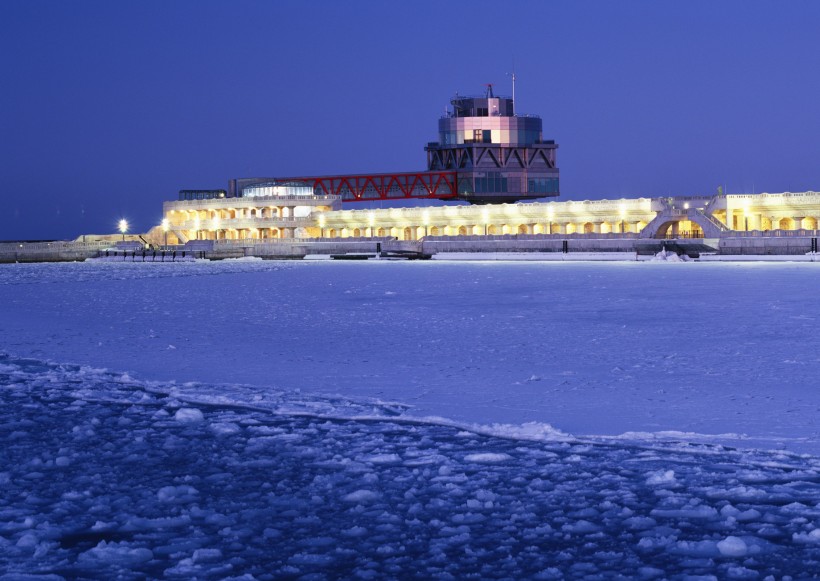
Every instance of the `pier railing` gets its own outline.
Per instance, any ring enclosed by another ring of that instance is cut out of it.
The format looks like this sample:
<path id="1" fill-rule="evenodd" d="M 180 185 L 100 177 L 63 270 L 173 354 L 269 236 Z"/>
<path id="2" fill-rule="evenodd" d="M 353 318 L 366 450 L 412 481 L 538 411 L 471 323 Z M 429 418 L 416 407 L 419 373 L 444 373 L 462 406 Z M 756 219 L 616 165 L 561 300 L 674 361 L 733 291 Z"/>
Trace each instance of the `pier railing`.
<path id="1" fill-rule="evenodd" d="M 729 231 L 724 234 L 724 237 L 747 238 L 776 237 L 817 237 L 819 230 L 813 230 L 803 229 L 795 230 L 769 230 L 733 231 Z"/>
<path id="2" fill-rule="evenodd" d="M 223 246 L 242 246 L 272 244 L 299 244 L 353 242 L 386 242 L 396 240 L 394 237 L 347 237 L 343 238 L 339 237 L 331 238 L 326 237 L 318 238 L 295 238 L 255 238 L 233 239 L 222 239 L 215 241 L 216 245 Z"/>
<path id="3" fill-rule="evenodd" d="M 73 251 L 91 251 L 111 247 L 116 243 L 109 241 L 81 242 L 67 241 L 52 241 L 50 242 L 10 242 L 0 243 L 0 252 L 4 253 L 13 252 L 21 253 L 30 252 L 58 251 L 62 250 Z"/>

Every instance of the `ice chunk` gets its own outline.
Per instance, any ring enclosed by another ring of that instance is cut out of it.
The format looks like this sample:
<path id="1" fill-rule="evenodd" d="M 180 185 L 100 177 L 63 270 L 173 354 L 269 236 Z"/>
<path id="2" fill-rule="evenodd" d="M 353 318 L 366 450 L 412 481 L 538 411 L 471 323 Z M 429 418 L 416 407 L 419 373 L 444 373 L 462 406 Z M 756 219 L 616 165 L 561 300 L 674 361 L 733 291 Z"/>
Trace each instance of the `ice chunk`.
<path id="1" fill-rule="evenodd" d="M 375 492 L 369 490 L 361 489 L 348 494 L 343 497 L 343 500 L 347 502 L 358 503 L 362 503 L 371 502 L 377 500 L 380 496 Z"/>
<path id="2" fill-rule="evenodd" d="M 238 433 L 241 431 L 241 428 L 238 424 L 230 422 L 222 422 L 220 423 L 216 423 L 210 426 L 211 431 L 215 434 L 221 436 L 226 435 L 230 435 Z"/>
<path id="3" fill-rule="evenodd" d="M 194 500 L 198 492 L 194 487 L 187 485 L 182 485 L 178 486 L 170 486 L 162 487 L 157 493 L 158 500 L 163 503 L 179 503 L 190 502 Z"/>
<path id="4" fill-rule="evenodd" d="M 757 579 L 759 576 L 758 572 L 741 566 L 736 566 L 728 568 L 726 574 L 728 579 Z"/>
<path id="5" fill-rule="evenodd" d="M 391 454 L 380 454 L 368 457 L 366 460 L 367 461 L 374 464 L 385 464 L 398 463 L 402 461 L 398 454 L 393 453 Z"/>
<path id="6" fill-rule="evenodd" d="M 717 543 L 717 548 L 723 556 L 734 557 L 741 557 L 746 555 L 748 551 L 747 545 L 740 537 L 730 536 L 725 539 Z"/>
<path id="7" fill-rule="evenodd" d="M 561 531 L 579 534 L 587 534 L 597 532 L 601 530 L 601 528 L 593 523 L 585 520 L 578 520 L 577 522 L 564 525 Z"/>
<path id="8" fill-rule="evenodd" d="M 678 509 L 653 509 L 650 513 L 653 517 L 670 518 L 693 519 L 712 519 L 717 517 L 718 513 L 713 507 L 703 505 L 692 507 L 686 507 Z"/>
<path id="9" fill-rule="evenodd" d="M 504 462 L 512 458 L 508 454 L 502 453 L 476 453 L 466 455 L 464 459 L 468 462 L 481 463 L 488 464 Z"/>
<path id="10" fill-rule="evenodd" d="M 322 567 L 326 567 L 333 563 L 334 559 L 331 555 L 323 554 L 301 553 L 296 553 L 288 559 L 289 563 L 294 565 Z"/>
<path id="11" fill-rule="evenodd" d="M 201 563 L 216 562 L 222 559 L 223 555 L 221 550 L 213 548 L 202 548 L 194 551 L 193 560 L 196 563 Z"/>
<path id="12" fill-rule="evenodd" d="M 560 570 L 554 567 L 550 567 L 535 574 L 533 578 L 540 581 L 544 581 L 559 580 L 564 579 L 564 576 Z"/>
<path id="13" fill-rule="evenodd" d="M 342 534 L 349 537 L 361 537 L 367 534 L 367 529 L 363 527 L 359 526 L 354 526 L 350 528 L 343 530 Z"/>
<path id="14" fill-rule="evenodd" d="M 794 533 L 792 536 L 793 542 L 801 544 L 815 544 L 820 543 L 820 529 L 815 528 L 808 533 Z"/>
<path id="15" fill-rule="evenodd" d="M 676 484 L 675 473 L 673 470 L 661 470 L 651 473 L 647 477 L 646 484 L 652 486 L 667 486 Z"/>
<path id="16" fill-rule="evenodd" d="M 203 421 L 204 417 L 202 412 L 198 409 L 194 408 L 179 408 L 174 415 L 175 420 L 182 423 L 195 423 Z"/>
<path id="17" fill-rule="evenodd" d="M 113 564 L 127 567 L 133 565 L 150 561 L 153 557 L 153 553 L 150 549 L 142 548 L 133 548 L 126 543 L 121 543 L 101 541 L 97 546 L 81 554 L 78 559 L 82 563 L 90 564 L 99 562 Z"/>
<path id="18" fill-rule="evenodd" d="M 682 540 L 671 545 L 667 548 L 670 553 L 692 557 L 717 557 L 720 553 L 715 542 L 707 540 L 703 541 L 688 541 Z"/>
<path id="19" fill-rule="evenodd" d="M 39 540 L 36 535 L 30 532 L 28 532 L 23 535 L 19 539 L 16 544 L 17 547 L 28 549 L 34 548 L 38 544 Z"/>

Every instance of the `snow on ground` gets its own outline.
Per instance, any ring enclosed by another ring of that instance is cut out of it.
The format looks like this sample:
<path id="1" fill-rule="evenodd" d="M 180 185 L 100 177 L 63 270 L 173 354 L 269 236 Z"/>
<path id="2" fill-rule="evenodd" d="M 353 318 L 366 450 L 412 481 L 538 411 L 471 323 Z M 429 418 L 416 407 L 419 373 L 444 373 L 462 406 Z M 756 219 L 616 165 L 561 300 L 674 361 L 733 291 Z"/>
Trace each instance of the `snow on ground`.
<path id="1" fill-rule="evenodd" d="M 0 581 L 38 573 L 50 578 L 431 578 L 682 578 L 707 574 L 720 578 L 810 577 L 820 571 L 820 452 L 815 334 L 820 305 L 815 298 L 819 268 L 810 264 L 593 264 L 299 263 L 227 261 L 221 263 L 4 265 L 0 270 L 0 536 Z"/>
<path id="2" fill-rule="evenodd" d="M 703 434 L 740 445 L 820 453 L 820 392 L 812 389 L 820 375 L 820 356 L 814 342 L 820 313 L 816 295 L 820 266 L 813 264 L 516 263 L 318 262 L 223 261 L 219 263 L 169 264 L 61 264 L 5 265 L 0 269 L 0 350 L 21 356 L 83 364 L 129 372 L 140 378 L 164 381 L 244 384 L 321 394 L 377 398 L 405 403 L 414 416 L 437 416 L 478 424 L 541 422 L 573 434 L 697 439 Z"/>

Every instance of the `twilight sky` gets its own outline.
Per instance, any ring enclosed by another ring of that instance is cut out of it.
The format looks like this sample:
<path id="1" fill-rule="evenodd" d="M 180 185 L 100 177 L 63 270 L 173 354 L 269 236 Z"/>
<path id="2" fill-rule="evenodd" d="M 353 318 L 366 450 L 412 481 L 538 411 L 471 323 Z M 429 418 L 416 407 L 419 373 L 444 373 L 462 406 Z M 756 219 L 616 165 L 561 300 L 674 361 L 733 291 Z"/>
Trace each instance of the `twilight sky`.
<path id="1" fill-rule="evenodd" d="M 557 140 L 563 200 L 712 193 L 721 184 L 731 193 L 820 190 L 820 2 L 743 0 L 507 2 L 375 1 L 370 2 L 159 0 L 124 1 L 0 0 L 0 182 L 3 210 L 0 214 L 0 240 L 72 238 L 84 233 L 113 233 L 120 217 L 126 217 L 139 232 L 160 222 L 162 205 L 183 188 L 226 188 L 228 178 L 422 170 L 425 164 L 424 144 L 436 140 L 437 120 L 453 94 L 481 93 L 484 83 L 496 83 L 496 93 L 510 94 L 509 73 L 514 57 L 517 76 L 517 111 L 542 115 L 545 138 Z"/>

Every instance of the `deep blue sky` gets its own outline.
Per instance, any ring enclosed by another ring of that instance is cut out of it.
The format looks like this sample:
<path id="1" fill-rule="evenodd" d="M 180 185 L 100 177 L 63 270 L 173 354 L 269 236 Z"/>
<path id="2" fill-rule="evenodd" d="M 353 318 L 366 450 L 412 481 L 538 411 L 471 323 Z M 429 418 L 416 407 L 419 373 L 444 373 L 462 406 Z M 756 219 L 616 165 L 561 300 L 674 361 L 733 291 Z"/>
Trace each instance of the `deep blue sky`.
<path id="1" fill-rule="evenodd" d="M 454 93 L 478 93 L 488 81 L 507 95 L 513 57 L 517 72 L 517 111 L 541 114 L 546 138 L 557 139 L 563 200 L 710 193 L 724 183 L 730 193 L 820 189 L 820 2 L 702 1 L 432 2 L 90 1 L 0 0 L 0 183 L 3 205 L 0 215 L 0 239 L 68 238 L 81 234 L 110 232 L 124 215 L 142 232 L 161 220 L 161 201 L 173 199 L 180 188 L 224 188 L 231 177 L 423 170 L 425 143 L 436 139 L 437 119 Z"/>

